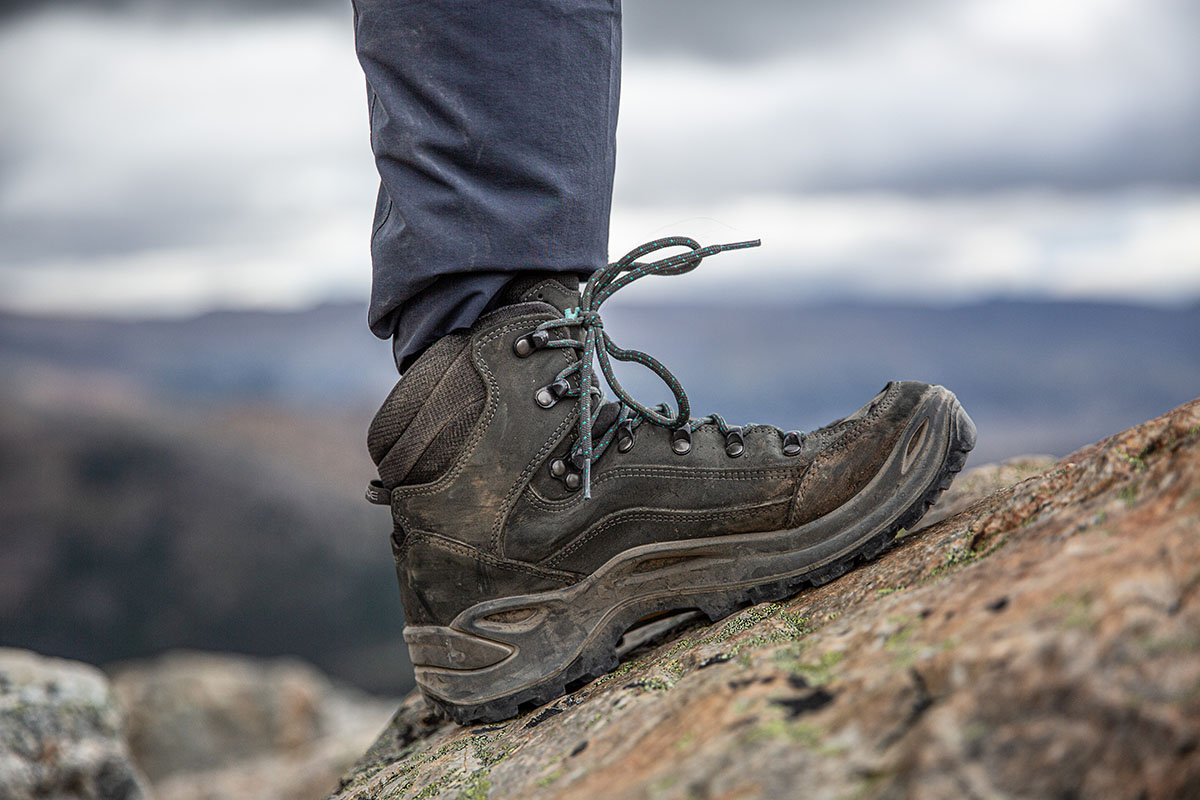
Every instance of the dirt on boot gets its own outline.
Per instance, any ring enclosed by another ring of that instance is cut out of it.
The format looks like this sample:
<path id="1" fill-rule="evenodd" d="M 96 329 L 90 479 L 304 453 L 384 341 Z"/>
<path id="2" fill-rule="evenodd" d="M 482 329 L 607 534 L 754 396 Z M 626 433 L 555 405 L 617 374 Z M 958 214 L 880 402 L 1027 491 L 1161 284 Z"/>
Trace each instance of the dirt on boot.
<path id="1" fill-rule="evenodd" d="M 463 727 L 434 718 L 415 691 L 334 798 L 686 798 L 690 797 L 935 798 L 990 797 L 1187 798 L 1200 780 L 1200 399 L 1063 459 L 1046 471 L 1000 489 L 926 530 L 904 536 L 877 560 L 833 583 L 804 591 L 789 601 L 756 605 L 720 623 L 693 628 L 642 652 L 613 673 L 506 723 Z"/>

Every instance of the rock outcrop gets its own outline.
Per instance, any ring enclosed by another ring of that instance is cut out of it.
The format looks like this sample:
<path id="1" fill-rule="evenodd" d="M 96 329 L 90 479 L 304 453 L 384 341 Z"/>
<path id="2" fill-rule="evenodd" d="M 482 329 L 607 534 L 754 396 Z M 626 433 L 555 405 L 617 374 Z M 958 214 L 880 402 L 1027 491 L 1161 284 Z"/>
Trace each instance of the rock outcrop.
<path id="1" fill-rule="evenodd" d="M 940 522 L 904 537 L 880 559 L 827 586 L 805 591 L 787 602 L 754 606 L 718 623 L 684 630 L 628 659 L 618 670 L 559 700 L 504 723 L 463 728 L 431 717 L 417 696 L 407 698 L 382 736 L 343 780 L 336 800 L 403 798 L 752 798 L 1035 797 L 1172 798 L 1200 795 L 1200 400 L 1065 458 L 1047 470 L 988 495 Z"/>
<path id="2" fill-rule="evenodd" d="M 149 779 L 158 800 L 313 800 L 336 785 L 338 777 L 384 727 L 396 703 L 336 686 L 309 664 L 293 659 L 259 659 L 223 654 L 172 652 L 158 658 L 113 667 L 113 683 L 133 758 Z"/>
<path id="3" fill-rule="evenodd" d="M 28 651 L 0 648 L 0 796 L 8 800 L 31 800 L 35 798 L 71 798 L 75 800 L 140 800 L 145 797 L 144 786 L 121 736 L 121 719 L 105 675 L 95 668 L 81 663 L 39 656 Z"/>
<path id="4" fill-rule="evenodd" d="M 326 794 L 386 723 L 396 703 L 333 684 L 312 666 L 294 659 L 266 659 L 220 654 L 175 652 L 153 659 L 114 666 L 112 682 L 97 668 L 78 662 L 47 658 L 28 651 L 0 648 L 0 799 L 7 800 L 314 800 Z"/>

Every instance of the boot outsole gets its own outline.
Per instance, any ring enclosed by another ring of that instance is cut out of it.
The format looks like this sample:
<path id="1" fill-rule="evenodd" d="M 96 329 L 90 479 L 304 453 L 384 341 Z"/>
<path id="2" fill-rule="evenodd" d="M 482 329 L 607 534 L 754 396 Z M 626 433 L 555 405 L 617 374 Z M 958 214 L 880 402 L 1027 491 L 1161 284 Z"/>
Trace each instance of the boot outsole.
<path id="1" fill-rule="evenodd" d="M 879 556 L 896 538 L 900 531 L 913 527 L 951 484 L 976 442 L 976 427 L 951 393 L 935 386 L 951 401 L 948 444 L 939 469 L 921 494 L 882 530 L 836 558 L 810 570 L 775 580 L 732 588 L 718 588 L 689 598 L 690 605 L 673 609 L 682 623 L 697 617 L 695 610 L 714 623 L 739 610 L 758 603 L 787 599 L 806 587 L 818 587 Z M 619 648 L 623 638 L 647 615 L 640 613 L 634 618 L 618 613 L 593 630 L 581 652 L 565 668 L 505 696 L 481 702 L 452 702 L 422 685 L 421 690 L 427 702 L 439 714 L 461 724 L 502 721 L 550 702 L 614 670 L 620 664 Z M 670 624 L 659 625 L 659 638 L 669 631 Z"/>

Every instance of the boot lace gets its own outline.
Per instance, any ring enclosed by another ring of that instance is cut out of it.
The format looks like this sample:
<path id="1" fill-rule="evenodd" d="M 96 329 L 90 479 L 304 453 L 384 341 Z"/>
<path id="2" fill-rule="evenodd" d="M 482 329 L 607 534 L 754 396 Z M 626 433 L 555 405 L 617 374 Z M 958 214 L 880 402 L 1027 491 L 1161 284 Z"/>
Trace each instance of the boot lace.
<path id="1" fill-rule="evenodd" d="M 541 323 L 531 334 L 538 348 L 572 348 L 580 354 L 578 360 L 558 373 L 551 387 L 554 401 L 561 397 L 577 397 L 578 433 L 568 458 L 582 473 L 582 489 L 590 499 L 591 466 L 605 451 L 622 430 L 627 432 L 632 447 L 632 431 L 644 422 L 673 431 L 672 447 L 678 454 L 689 452 L 691 433 L 705 424 L 714 424 L 726 437 L 728 454 L 736 456 L 744 450 L 740 427 L 728 425 L 719 413 L 697 418 L 690 417 L 690 403 L 682 385 L 664 364 L 642 351 L 620 348 L 606 331 L 599 310 L 603 303 L 619 290 L 649 275 L 682 275 L 695 269 L 703 259 L 718 253 L 760 246 L 760 240 L 703 246 L 689 237 L 664 237 L 641 245 L 593 274 L 581 294 L 579 306 L 566 310 L 562 317 Z M 674 411 L 665 403 L 651 408 L 635 400 L 620 383 L 612 368 L 612 360 L 640 363 L 656 374 L 669 388 L 677 405 Z M 618 415 L 597 439 L 593 433 L 604 399 L 592 366 L 597 359 L 606 381 L 620 402 Z M 797 431 L 782 432 L 785 455 L 799 454 L 802 434 Z M 687 247 L 687 252 L 647 262 L 637 260 L 654 252 L 675 247 Z M 569 378 L 577 377 L 578 388 L 572 388 Z M 570 338 L 571 328 L 577 329 L 579 338 Z M 557 333 L 561 338 L 548 338 Z"/>

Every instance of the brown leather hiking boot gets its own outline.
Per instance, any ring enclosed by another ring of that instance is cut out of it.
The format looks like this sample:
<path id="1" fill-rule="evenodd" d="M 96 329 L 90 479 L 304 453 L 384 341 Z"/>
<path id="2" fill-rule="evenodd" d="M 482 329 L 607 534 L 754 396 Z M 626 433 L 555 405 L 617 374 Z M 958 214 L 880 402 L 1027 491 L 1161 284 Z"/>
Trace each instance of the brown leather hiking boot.
<path id="1" fill-rule="evenodd" d="M 685 391 L 661 364 L 641 352 L 620 350 L 605 334 L 597 309 L 610 294 L 644 275 L 685 273 L 710 254 L 755 243 L 700 248 L 693 240 L 672 238 L 650 243 L 594 274 L 583 291 L 550 278 L 525 288 L 515 302 L 486 315 L 469 331 L 446 336 L 427 351 L 402 378 L 372 422 L 368 445 L 381 477 L 368 489 L 368 499 L 391 505 L 395 526 L 393 546 L 407 623 L 405 633 L 419 685 L 427 700 L 459 722 L 499 720 L 562 695 L 570 687 L 616 667 L 618 640 L 640 622 L 674 612 L 699 611 L 714 621 L 747 604 L 786 597 L 805 585 L 825 583 L 879 553 L 901 529 L 916 522 L 961 469 L 975 441 L 975 428 L 951 391 L 915 382 L 891 382 L 861 409 L 828 427 L 806 434 L 762 425 L 731 427 L 719 416 L 690 418 Z M 675 394 L 678 410 L 644 407 L 627 394 L 611 372 L 611 358 L 640 362 L 661 375 Z M 604 404 L 591 368 L 595 358 L 618 398 Z M 687 253 L 643 265 L 635 260 L 655 249 L 689 247 Z"/>

